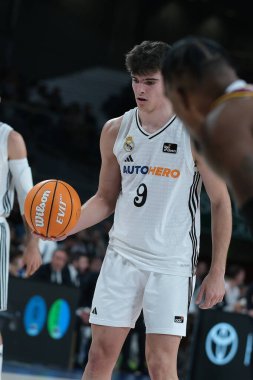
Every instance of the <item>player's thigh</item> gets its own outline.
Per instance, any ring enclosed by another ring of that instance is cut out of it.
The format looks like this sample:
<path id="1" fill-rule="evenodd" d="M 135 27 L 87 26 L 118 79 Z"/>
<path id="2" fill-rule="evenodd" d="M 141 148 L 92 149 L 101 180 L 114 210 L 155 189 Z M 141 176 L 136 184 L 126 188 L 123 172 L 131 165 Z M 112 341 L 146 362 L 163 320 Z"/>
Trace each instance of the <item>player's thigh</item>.
<path id="1" fill-rule="evenodd" d="M 186 334 L 187 317 L 189 305 L 194 287 L 194 279 L 188 277 L 184 277 L 155 273 L 151 273 L 149 280 L 146 286 L 144 294 L 143 307 L 144 316 L 147 334 L 149 333 L 154 334 L 164 334 L 180 336 L 185 336 Z"/>
<path id="2" fill-rule="evenodd" d="M 90 322 L 94 324 L 115 327 L 129 327 L 133 328 L 142 308 L 143 294 L 147 279 L 147 274 L 137 268 L 130 262 L 120 255 L 108 250 L 97 282 L 92 304 L 90 318 Z"/>

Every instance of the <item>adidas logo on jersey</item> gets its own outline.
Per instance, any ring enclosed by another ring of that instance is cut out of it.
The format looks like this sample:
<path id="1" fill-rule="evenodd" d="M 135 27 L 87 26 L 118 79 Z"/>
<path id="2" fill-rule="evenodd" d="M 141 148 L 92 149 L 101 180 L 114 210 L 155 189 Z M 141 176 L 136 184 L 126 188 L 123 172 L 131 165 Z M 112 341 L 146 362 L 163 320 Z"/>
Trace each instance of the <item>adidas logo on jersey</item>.
<path id="1" fill-rule="evenodd" d="M 175 316 L 174 318 L 174 322 L 177 323 L 184 323 L 184 317 L 182 316 Z"/>
<path id="2" fill-rule="evenodd" d="M 128 162 L 133 162 L 133 159 L 131 155 L 130 155 L 123 161 Z"/>
<path id="3" fill-rule="evenodd" d="M 92 311 L 92 315 L 93 314 L 97 315 L 97 310 L 95 306 Z"/>

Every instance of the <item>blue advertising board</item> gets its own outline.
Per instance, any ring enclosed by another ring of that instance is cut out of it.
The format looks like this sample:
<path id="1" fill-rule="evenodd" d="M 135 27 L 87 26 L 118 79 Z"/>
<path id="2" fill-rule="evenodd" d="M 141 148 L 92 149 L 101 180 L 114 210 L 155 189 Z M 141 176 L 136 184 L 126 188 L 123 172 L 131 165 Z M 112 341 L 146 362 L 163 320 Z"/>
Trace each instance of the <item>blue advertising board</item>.
<path id="1" fill-rule="evenodd" d="M 5 344 L 4 350 L 5 360 L 13 360 L 26 363 L 33 363 L 64 368 L 70 368 L 71 364 L 71 357 L 75 319 L 75 313 L 77 308 L 79 297 L 79 290 L 75 288 L 10 277 L 9 285 L 8 312 L 9 317 L 3 325 L 2 332 Z"/>

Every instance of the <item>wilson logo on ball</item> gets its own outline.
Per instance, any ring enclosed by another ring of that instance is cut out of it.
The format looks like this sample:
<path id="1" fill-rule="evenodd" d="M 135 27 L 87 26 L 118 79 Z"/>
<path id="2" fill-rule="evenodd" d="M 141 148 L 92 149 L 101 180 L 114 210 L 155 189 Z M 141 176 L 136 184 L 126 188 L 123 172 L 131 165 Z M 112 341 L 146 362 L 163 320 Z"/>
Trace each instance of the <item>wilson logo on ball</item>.
<path id="1" fill-rule="evenodd" d="M 73 229 L 80 216 L 81 207 L 81 203 L 78 195 L 74 188 L 65 182 L 53 179 L 41 182 L 34 186 L 27 195 L 25 202 L 25 217 L 28 224 L 32 230 L 46 237 L 58 237 L 66 234 L 72 229 Z"/>
<path id="2" fill-rule="evenodd" d="M 48 200 L 48 197 L 51 192 L 52 191 L 46 190 L 48 191 L 45 191 L 41 199 L 41 202 L 39 206 L 36 206 L 36 208 L 35 223 L 36 227 L 43 227 L 44 225 L 44 212 L 47 200 Z"/>

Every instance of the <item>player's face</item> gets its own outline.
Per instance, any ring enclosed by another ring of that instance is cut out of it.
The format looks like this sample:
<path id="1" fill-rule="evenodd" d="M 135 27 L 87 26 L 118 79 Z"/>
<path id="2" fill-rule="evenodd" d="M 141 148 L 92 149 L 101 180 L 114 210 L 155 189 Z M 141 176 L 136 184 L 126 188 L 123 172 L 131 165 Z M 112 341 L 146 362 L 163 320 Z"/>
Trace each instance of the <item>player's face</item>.
<path id="1" fill-rule="evenodd" d="M 164 92 L 164 88 L 163 79 L 160 71 L 156 72 L 145 75 L 132 75 L 132 87 L 134 92 L 135 98 L 138 108 L 144 110 L 151 111 L 162 104 L 166 99 Z"/>

